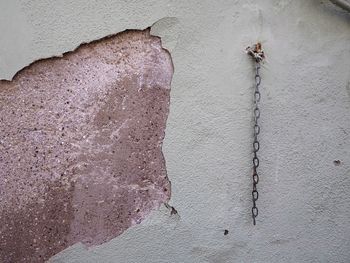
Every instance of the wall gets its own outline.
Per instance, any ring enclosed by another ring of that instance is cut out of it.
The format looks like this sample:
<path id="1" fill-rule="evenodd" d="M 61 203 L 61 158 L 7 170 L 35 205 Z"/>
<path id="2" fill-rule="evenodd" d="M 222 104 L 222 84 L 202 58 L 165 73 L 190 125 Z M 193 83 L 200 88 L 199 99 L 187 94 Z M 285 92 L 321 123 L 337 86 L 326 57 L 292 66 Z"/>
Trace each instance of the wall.
<path id="1" fill-rule="evenodd" d="M 350 16 L 327 1 L 310 0 L 306 1 L 276 0 L 252 1 L 120 1 L 95 1 L 91 0 L 63 1 L 30 0 L 26 1 L 1 0 L 0 7 L 0 78 L 10 79 L 17 71 L 37 59 L 61 54 L 74 48 L 80 44 L 128 29 L 142 29 L 152 26 L 151 32 L 161 37 L 164 45 L 171 53 L 175 70 L 172 86 L 170 112 L 163 149 L 172 186 L 171 205 L 175 207 L 179 214 L 172 214 L 164 206 L 141 223 L 107 243 L 87 250 L 79 243 L 52 258 L 52 262 L 260 262 L 348 262 L 350 255 L 350 224 L 349 220 L 350 198 L 347 191 L 350 185 L 350 45 Z M 262 72 L 261 159 L 257 226 L 252 227 L 250 211 L 251 205 L 252 82 L 253 78 L 252 63 L 244 52 L 245 46 L 261 40 L 267 56 Z"/>

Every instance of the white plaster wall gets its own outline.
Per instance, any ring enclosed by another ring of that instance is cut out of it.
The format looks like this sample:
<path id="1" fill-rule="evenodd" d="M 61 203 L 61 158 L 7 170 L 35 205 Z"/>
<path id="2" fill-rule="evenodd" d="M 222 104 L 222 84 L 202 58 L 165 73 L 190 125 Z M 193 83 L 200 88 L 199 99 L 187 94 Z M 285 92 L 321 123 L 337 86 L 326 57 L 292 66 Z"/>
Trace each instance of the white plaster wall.
<path id="1" fill-rule="evenodd" d="M 0 77 L 9 79 L 20 69 L 35 60 L 72 50 L 82 42 L 86 42 L 127 29 L 142 29 L 155 24 L 151 32 L 162 37 L 164 44 L 171 52 L 175 68 L 171 97 L 171 109 L 163 148 L 172 185 L 171 203 L 180 214 L 170 216 L 169 210 L 164 207 L 155 212 L 145 221 L 106 244 L 87 250 L 78 244 L 55 256 L 51 262 L 191 263 L 202 262 L 350 262 L 350 15 L 323 0 L 244 0 L 190 0 L 186 1 L 164 0 L 153 1 L 129 0 L 26 0 L 0 0 Z M 259 214 L 257 226 L 253 227 L 251 221 L 251 189 L 252 63 L 243 51 L 245 47 L 258 40 L 262 41 L 268 58 L 263 68 L 261 150 Z M 333 160 L 340 160 L 342 165 L 334 166 Z M 223 235 L 226 228 L 230 234 Z"/>

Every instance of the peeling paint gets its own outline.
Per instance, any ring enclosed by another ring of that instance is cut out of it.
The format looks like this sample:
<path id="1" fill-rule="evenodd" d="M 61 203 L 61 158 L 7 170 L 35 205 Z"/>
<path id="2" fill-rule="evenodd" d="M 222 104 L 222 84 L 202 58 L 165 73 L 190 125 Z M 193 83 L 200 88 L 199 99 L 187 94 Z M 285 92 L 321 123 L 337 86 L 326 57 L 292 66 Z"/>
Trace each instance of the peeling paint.
<path id="1" fill-rule="evenodd" d="M 75 50 L 58 57 L 36 61 L 16 74 L 12 81 L 0 81 L 0 107 L 1 127 L 0 191 L 2 197 L 0 201 L 0 242 L 0 262 L 42 262 L 74 243 L 81 242 L 89 246 L 103 243 L 117 236 L 131 226 L 140 223 L 151 211 L 169 200 L 171 191 L 162 150 L 166 122 L 169 110 L 170 90 L 173 68 L 170 54 L 162 48 L 160 38 L 150 35 L 150 30 L 130 30 L 82 45 Z"/>

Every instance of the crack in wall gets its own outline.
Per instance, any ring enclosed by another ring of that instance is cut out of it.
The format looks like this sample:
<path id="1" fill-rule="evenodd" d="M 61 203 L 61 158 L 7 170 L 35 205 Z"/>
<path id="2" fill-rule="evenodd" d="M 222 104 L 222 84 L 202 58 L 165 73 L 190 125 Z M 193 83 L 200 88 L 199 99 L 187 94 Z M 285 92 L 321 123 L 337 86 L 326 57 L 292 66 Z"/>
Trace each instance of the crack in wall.
<path id="1" fill-rule="evenodd" d="M 119 235 L 129 227 L 142 221 L 151 211 L 170 199 L 171 187 L 167 175 L 162 148 L 170 100 L 170 86 L 173 73 L 173 66 L 169 52 L 162 47 L 160 38 L 150 34 L 150 29 L 143 30 L 129 30 L 80 46 L 74 51 L 66 53 L 62 56 L 37 61 L 17 73 L 11 81 L 0 81 L 0 147 L 2 154 L 0 158 L 0 191 L 2 198 L 0 202 L 0 220 L 2 224 L 0 231 L 0 258 L 2 262 L 43 262 L 60 251 L 77 242 L 81 242 L 89 246 L 103 243 Z"/>

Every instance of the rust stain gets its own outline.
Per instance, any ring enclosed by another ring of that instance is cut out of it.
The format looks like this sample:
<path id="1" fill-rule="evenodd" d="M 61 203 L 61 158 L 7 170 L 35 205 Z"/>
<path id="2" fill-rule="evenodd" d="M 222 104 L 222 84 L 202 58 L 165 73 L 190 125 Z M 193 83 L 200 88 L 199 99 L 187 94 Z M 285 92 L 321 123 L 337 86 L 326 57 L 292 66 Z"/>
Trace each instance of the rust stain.
<path id="1" fill-rule="evenodd" d="M 59 58 L 46 59 L 35 62 L 17 73 L 13 81 L 0 81 L 0 154 L 0 262 L 43 262 L 60 251 L 77 242 L 81 242 L 89 246 L 103 243 L 117 236 L 131 226 L 140 222 L 155 208 L 169 200 L 171 191 L 161 148 L 169 109 L 170 90 L 173 68 L 170 54 L 161 47 L 160 38 L 150 35 L 150 30 L 130 30 L 83 45 Z"/>

